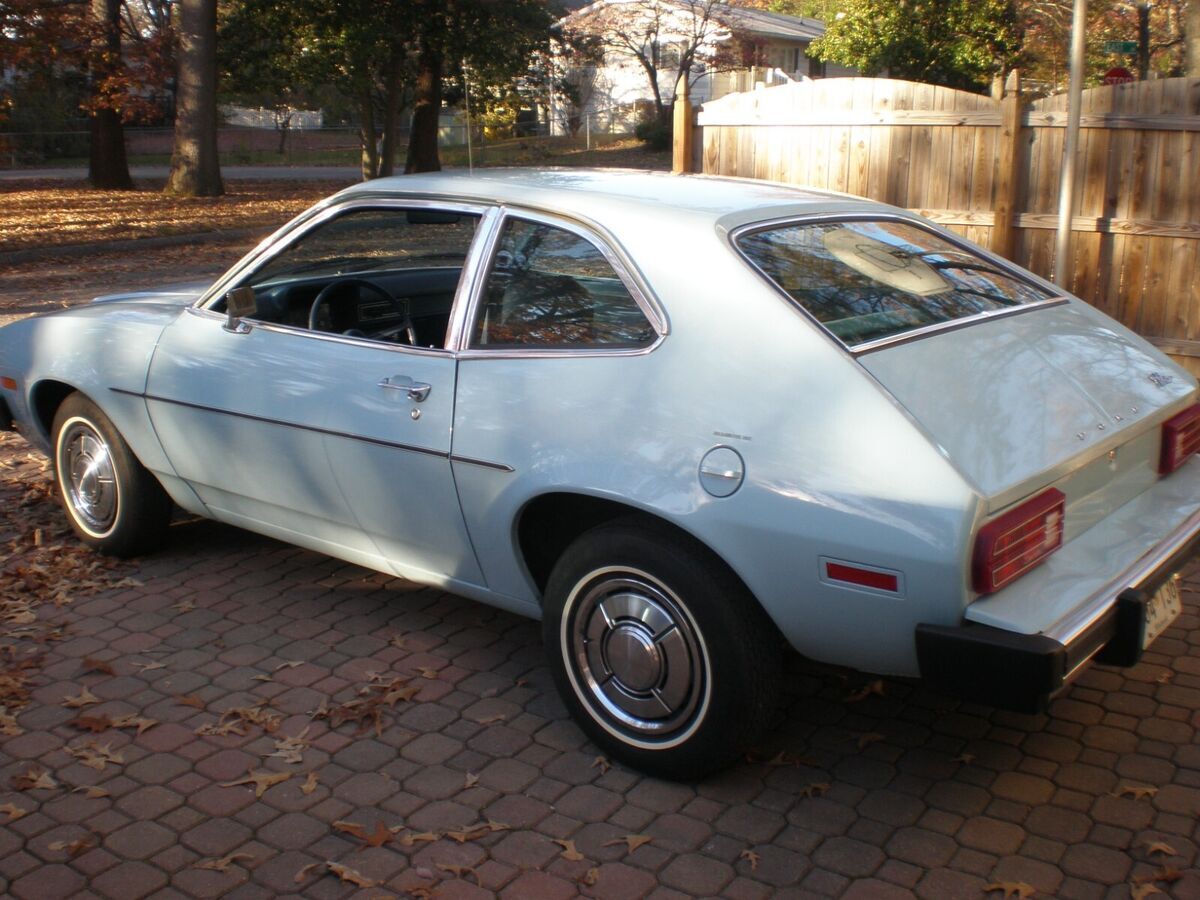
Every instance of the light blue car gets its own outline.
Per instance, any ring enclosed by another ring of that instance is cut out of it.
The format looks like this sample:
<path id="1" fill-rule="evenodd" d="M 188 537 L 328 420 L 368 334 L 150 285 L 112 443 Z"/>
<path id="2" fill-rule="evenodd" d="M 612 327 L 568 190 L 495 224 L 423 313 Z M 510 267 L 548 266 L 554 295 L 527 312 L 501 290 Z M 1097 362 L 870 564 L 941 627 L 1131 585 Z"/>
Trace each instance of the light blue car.
<path id="1" fill-rule="evenodd" d="M 650 772 L 687 779 L 733 760 L 770 721 L 786 645 L 813 659 L 931 681 L 950 692 L 1019 710 L 1037 710 L 1090 660 L 1130 666 L 1182 609 L 1174 574 L 1193 551 L 1200 529 L 1200 411 L 1195 380 L 1144 341 L 1079 300 L 909 213 L 863 200 L 750 181 L 618 172 L 502 170 L 373 180 L 322 202 L 270 237 L 207 290 L 120 295 L 0 330 L 0 417 L 52 457 L 65 509 L 78 536 L 100 550 L 121 555 L 150 551 L 166 534 L 173 506 L 540 619 L 552 668 L 567 706 L 604 752 Z"/>

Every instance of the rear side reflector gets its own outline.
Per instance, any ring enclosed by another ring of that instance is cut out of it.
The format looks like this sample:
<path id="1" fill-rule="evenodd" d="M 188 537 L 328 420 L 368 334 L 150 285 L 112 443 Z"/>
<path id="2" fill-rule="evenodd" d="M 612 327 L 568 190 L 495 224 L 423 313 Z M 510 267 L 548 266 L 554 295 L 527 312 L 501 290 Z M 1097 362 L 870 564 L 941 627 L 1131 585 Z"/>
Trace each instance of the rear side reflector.
<path id="1" fill-rule="evenodd" d="M 17 390 L 18 385 L 16 380 L 8 376 L 0 377 L 0 387 L 11 390 Z"/>
<path id="2" fill-rule="evenodd" d="M 1200 405 L 1195 405 L 1165 422 L 1162 428 L 1162 442 L 1159 466 L 1159 475 L 1169 474 L 1184 464 L 1200 447 Z"/>
<path id="3" fill-rule="evenodd" d="M 997 591 L 1042 562 L 1062 544 L 1065 497 L 1061 491 L 1051 488 L 986 524 L 979 532 L 976 541 L 972 569 L 973 586 L 978 593 L 985 594 Z"/>
<path id="4" fill-rule="evenodd" d="M 898 576 L 891 573 L 872 570 L 833 561 L 825 561 L 826 578 L 830 580 L 895 593 L 899 591 L 899 583 Z"/>

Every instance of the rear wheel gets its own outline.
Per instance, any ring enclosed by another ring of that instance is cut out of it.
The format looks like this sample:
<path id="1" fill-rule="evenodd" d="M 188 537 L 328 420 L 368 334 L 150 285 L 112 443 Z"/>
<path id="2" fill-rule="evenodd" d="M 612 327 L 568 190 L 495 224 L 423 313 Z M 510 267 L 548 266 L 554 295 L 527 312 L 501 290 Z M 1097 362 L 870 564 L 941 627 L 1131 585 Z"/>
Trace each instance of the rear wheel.
<path id="1" fill-rule="evenodd" d="M 61 501 L 75 532 L 84 542 L 101 551 L 115 556 L 130 556 L 149 551 L 161 544 L 170 518 L 172 502 L 153 475 L 142 466 L 106 415 L 83 395 L 76 393 L 67 397 L 57 411 L 53 424 L 55 477 Z"/>
<path id="2" fill-rule="evenodd" d="M 552 571 L 546 590 L 543 635 L 558 686 L 570 710 L 590 737 L 611 756 L 652 774 L 675 779 L 694 779 L 730 762 L 746 749 L 768 724 L 777 691 L 781 653 L 780 639 L 761 609 L 732 574 L 696 542 L 665 529 L 638 523 L 615 523 L 590 530 L 569 546 Z"/>

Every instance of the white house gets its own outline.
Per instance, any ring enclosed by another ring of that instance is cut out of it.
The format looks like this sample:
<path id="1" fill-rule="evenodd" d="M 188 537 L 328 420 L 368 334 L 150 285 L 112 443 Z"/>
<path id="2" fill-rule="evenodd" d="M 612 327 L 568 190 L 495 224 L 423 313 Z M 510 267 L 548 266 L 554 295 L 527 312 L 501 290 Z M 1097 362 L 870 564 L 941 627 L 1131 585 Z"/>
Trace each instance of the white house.
<path id="1" fill-rule="evenodd" d="M 691 102 L 701 103 L 735 90 L 752 89 L 755 82 L 768 84 L 853 72 L 808 57 L 809 45 L 825 33 L 825 24 L 817 20 L 739 7 L 707 0 L 598 0 L 567 15 L 558 24 L 564 34 L 591 37 L 602 54 L 601 59 L 586 63 L 560 58 L 564 80 L 574 86 L 578 102 L 558 101 L 550 116 L 555 134 L 575 129 L 586 118 L 593 129 L 610 130 L 613 126 L 626 130 L 644 117 L 654 106 L 654 91 L 645 61 L 656 71 L 660 98 L 666 106 L 672 103 L 682 57 L 694 50 L 689 72 Z"/>

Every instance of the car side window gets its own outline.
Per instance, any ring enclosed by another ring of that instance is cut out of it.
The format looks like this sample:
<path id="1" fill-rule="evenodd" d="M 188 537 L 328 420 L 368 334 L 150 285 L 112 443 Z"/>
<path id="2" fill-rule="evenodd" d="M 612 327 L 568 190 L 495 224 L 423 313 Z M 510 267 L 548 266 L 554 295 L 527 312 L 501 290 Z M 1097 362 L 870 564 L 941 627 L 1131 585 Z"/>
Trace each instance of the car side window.
<path id="1" fill-rule="evenodd" d="M 453 301 L 479 220 L 478 214 L 417 208 L 356 208 L 318 225 L 266 261 L 242 283 L 254 288 L 257 310 L 249 319 L 362 339 L 430 348 L 444 348 Z"/>
<path id="2" fill-rule="evenodd" d="M 648 319 L 602 252 L 587 238 L 561 227 L 510 217 L 505 223 L 472 330 L 470 346 L 478 349 L 525 348 L 637 348 L 652 343 L 657 335 Z"/>

